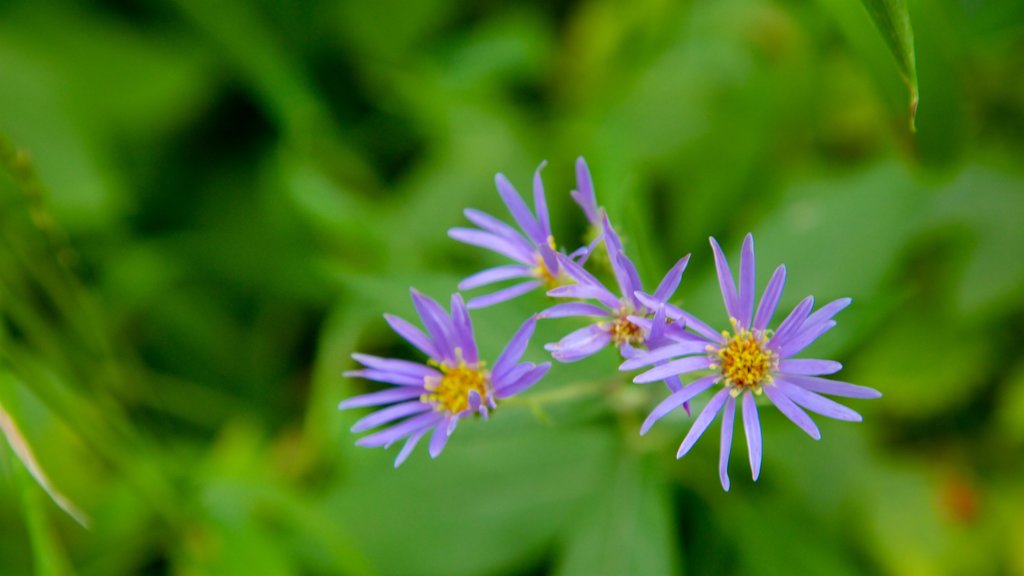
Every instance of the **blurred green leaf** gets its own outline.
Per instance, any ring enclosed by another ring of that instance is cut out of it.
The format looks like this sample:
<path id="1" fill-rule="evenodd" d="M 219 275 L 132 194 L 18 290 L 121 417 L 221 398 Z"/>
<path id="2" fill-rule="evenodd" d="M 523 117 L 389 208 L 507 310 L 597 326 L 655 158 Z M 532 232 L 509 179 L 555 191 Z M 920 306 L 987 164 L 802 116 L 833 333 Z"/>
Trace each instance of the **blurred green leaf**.
<path id="1" fill-rule="evenodd" d="M 915 119 L 919 96 L 913 33 L 910 19 L 905 0 L 862 0 L 862 2 L 881 33 L 897 62 L 899 69 L 908 88 L 910 97 L 909 110 L 909 118 L 911 130 L 915 130 Z"/>
<path id="2" fill-rule="evenodd" d="M 615 470 L 605 486 L 606 492 L 599 493 L 588 506 L 586 512 L 577 517 L 577 522 L 567 542 L 559 568 L 555 573 L 561 576 L 671 575 L 680 573 L 679 556 L 680 545 L 671 517 L 672 504 L 668 488 L 659 465 L 633 454 L 623 454 Z"/>

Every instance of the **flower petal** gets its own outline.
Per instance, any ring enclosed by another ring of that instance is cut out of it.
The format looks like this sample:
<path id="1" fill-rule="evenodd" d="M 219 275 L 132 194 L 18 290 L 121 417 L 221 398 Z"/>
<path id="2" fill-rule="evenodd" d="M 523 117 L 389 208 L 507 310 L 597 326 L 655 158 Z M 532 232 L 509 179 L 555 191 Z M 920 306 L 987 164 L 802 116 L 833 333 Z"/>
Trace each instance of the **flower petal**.
<path id="1" fill-rule="evenodd" d="M 806 389 L 818 393 L 850 398 L 872 399 L 881 397 L 882 393 L 872 388 L 818 377 L 787 374 L 784 379 Z"/>
<path id="2" fill-rule="evenodd" d="M 739 286 L 737 318 L 741 327 L 749 329 L 753 313 L 755 294 L 755 275 L 756 271 L 754 250 L 752 234 L 748 233 L 745 237 L 742 247 L 740 262 L 740 273 Z"/>
<path id="3" fill-rule="evenodd" d="M 352 426 L 351 431 L 356 433 L 368 430 L 410 415 L 428 411 L 434 408 L 429 404 L 416 400 L 393 405 L 378 411 L 372 413 L 360 419 Z"/>
<path id="4" fill-rule="evenodd" d="M 481 211 L 470 208 L 464 209 L 464 214 L 468 220 L 482 229 L 495 235 L 505 240 L 523 254 L 528 255 L 534 252 L 533 244 L 521 233 L 508 224 L 491 215 Z"/>
<path id="5" fill-rule="evenodd" d="M 538 317 L 544 319 L 548 319 L 579 316 L 598 317 L 610 317 L 610 311 L 593 304 L 578 302 L 569 302 L 555 305 L 539 313 Z"/>
<path id="6" fill-rule="evenodd" d="M 457 293 L 452 295 L 450 304 L 451 310 L 451 319 L 453 330 L 453 344 L 462 351 L 462 356 L 469 364 L 476 364 L 479 360 L 472 323 L 461 295 Z"/>
<path id="7" fill-rule="evenodd" d="M 691 342 L 678 342 L 657 348 L 635 358 L 632 358 L 622 363 L 619 368 L 621 371 L 633 370 L 673 358 L 693 354 L 702 354 L 706 352 L 706 343 L 693 341 Z"/>
<path id="8" fill-rule="evenodd" d="M 776 269 L 771 277 L 758 306 L 753 325 L 753 330 L 758 331 L 764 331 L 770 322 L 778 303 L 785 283 L 786 275 L 786 269 L 785 265 L 780 265 Z"/>
<path id="9" fill-rule="evenodd" d="M 576 171 L 577 189 L 571 192 L 572 197 L 582 209 L 588 221 L 592 225 L 598 225 L 600 216 L 599 216 L 595 193 L 590 172 L 588 167 L 583 157 L 577 157 L 576 166 Z"/>
<path id="10" fill-rule="evenodd" d="M 722 388 L 719 392 L 715 394 L 695 420 L 688 433 L 681 444 L 677 454 L 677 459 L 681 458 L 686 455 L 695 443 L 715 418 L 729 396 L 729 392 L 728 388 Z"/>
<path id="11" fill-rule="evenodd" d="M 778 378 L 776 382 L 780 389 L 793 401 L 804 408 L 827 417 L 839 420 L 858 422 L 863 420 L 862 416 L 857 412 L 834 401 L 790 383 L 784 379 Z"/>
<path id="12" fill-rule="evenodd" d="M 721 429 L 721 435 L 719 469 L 720 480 L 724 490 L 729 491 L 730 483 L 727 470 L 733 434 L 735 411 L 735 398 L 729 395 L 726 400 L 723 411 L 723 415 Z"/>
<path id="13" fill-rule="evenodd" d="M 414 305 L 427 331 L 441 355 L 441 359 L 449 361 L 455 361 L 455 354 L 454 349 L 456 345 L 454 338 L 454 332 L 451 319 L 447 312 L 433 299 L 412 288 L 410 290 Z"/>
<path id="14" fill-rule="evenodd" d="M 527 389 L 533 385 L 546 375 L 551 365 L 548 361 L 532 368 L 524 375 L 515 381 L 511 381 L 501 387 L 496 389 L 495 396 L 499 399 L 504 399 L 517 394 Z"/>
<path id="15" fill-rule="evenodd" d="M 809 312 L 813 306 L 814 299 L 813 296 L 808 296 L 800 302 L 780 325 L 766 345 L 776 350 L 790 338 L 803 324 L 806 319 Z"/>
<path id="16" fill-rule="evenodd" d="M 495 182 L 500 196 L 514 219 L 527 236 L 537 244 L 546 244 L 546 236 L 517 191 L 503 174 L 496 174 Z"/>
<path id="17" fill-rule="evenodd" d="M 376 392 L 355 396 L 347 399 L 341 402 L 338 407 L 340 409 L 348 409 L 389 404 L 400 401 L 419 397 L 424 393 L 422 389 L 404 386 L 399 388 L 392 388 Z"/>
<path id="18" fill-rule="evenodd" d="M 711 362 L 709 358 L 705 356 L 692 356 L 669 362 L 663 365 L 658 366 L 639 375 L 633 379 L 633 383 L 648 383 L 662 380 L 671 376 L 679 375 L 708 368 Z"/>
<path id="19" fill-rule="evenodd" d="M 448 236 L 454 240 L 486 249 L 505 256 L 526 265 L 533 265 L 533 252 L 524 252 L 521 246 L 507 239 L 488 232 L 470 228 L 462 228 L 456 227 L 448 230 Z"/>
<path id="20" fill-rule="evenodd" d="M 691 255 L 688 255 L 678 260 L 674 266 L 666 273 L 653 296 L 655 300 L 665 302 L 673 296 L 679 285 L 683 274 L 688 264 Z"/>
<path id="21" fill-rule="evenodd" d="M 673 410 L 684 404 L 696 396 L 702 393 L 715 384 L 719 377 L 715 375 L 701 378 L 673 393 L 655 407 L 642 424 L 640 431 L 641 435 L 646 434 L 653 425 L 655 423 Z"/>
<path id="22" fill-rule="evenodd" d="M 536 281 L 530 281 L 511 286 L 487 295 L 479 296 L 470 300 L 466 306 L 470 309 L 477 309 L 484 308 L 513 299 L 529 292 L 539 287 L 540 283 Z"/>
<path id="23" fill-rule="evenodd" d="M 361 438 L 355 442 L 357 446 L 367 447 L 387 446 L 417 431 L 430 428 L 445 416 L 439 413 L 433 411 L 411 417 L 391 427 Z"/>
<path id="24" fill-rule="evenodd" d="M 820 440 L 820 432 L 811 418 L 799 407 L 790 400 L 783 392 L 773 385 L 768 385 L 763 388 L 765 393 L 774 405 L 789 419 L 809 435 L 816 440 Z"/>
<path id="25" fill-rule="evenodd" d="M 552 356 L 561 362 L 570 362 L 577 361 L 595 354 L 608 345 L 611 340 L 611 336 L 608 330 L 599 325 L 595 324 L 584 327 L 572 332 L 556 343 L 545 345 L 546 349 L 552 352 Z"/>
<path id="26" fill-rule="evenodd" d="M 429 428 L 423 428 L 423 429 L 416 431 L 407 438 L 394 463 L 394 467 L 397 468 L 406 460 L 419 441 Z"/>
<path id="27" fill-rule="evenodd" d="M 762 439 L 758 413 L 754 396 L 748 392 L 743 395 L 742 405 L 744 428 L 747 441 L 749 459 L 752 473 L 752 477 L 754 481 L 758 480 L 762 457 Z"/>
<path id="28" fill-rule="evenodd" d="M 429 445 L 429 453 L 431 458 L 436 458 L 443 450 L 449 438 L 449 422 L 442 420 L 434 428 Z"/>
<path id="29" fill-rule="evenodd" d="M 577 284 L 576 285 L 560 286 L 548 291 L 547 295 L 552 297 L 561 298 L 595 299 L 611 309 L 615 309 L 619 307 L 620 303 L 617 298 L 605 289 L 587 285 Z"/>
<path id="30" fill-rule="evenodd" d="M 383 370 L 365 369 L 348 371 L 344 372 L 343 376 L 349 378 L 360 378 L 385 383 L 402 386 L 414 386 L 421 387 L 424 383 L 424 378 L 407 374 Z"/>
<path id="31" fill-rule="evenodd" d="M 531 316 L 521 325 L 499 356 L 494 365 L 492 372 L 493 377 L 497 379 L 506 374 L 519 360 L 524 352 L 535 329 L 536 323 L 536 317 Z"/>
<path id="32" fill-rule="evenodd" d="M 795 334 L 779 347 L 778 353 L 781 358 L 788 358 L 799 353 L 825 333 L 836 326 L 836 322 L 831 320 L 824 323 L 815 324 L 801 330 Z"/>
<path id="33" fill-rule="evenodd" d="M 422 377 L 433 376 L 439 376 L 440 372 L 429 366 L 419 363 L 400 359 L 386 358 L 360 353 L 353 353 L 351 357 L 365 366 L 373 369 L 390 371 L 409 375 Z"/>
<path id="34" fill-rule="evenodd" d="M 729 265 L 717 241 L 712 236 L 709 240 L 713 249 L 717 275 L 721 291 L 727 312 L 730 318 L 739 318 L 739 305 L 737 292 Z"/>
<path id="35" fill-rule="evenodd" d="M 810 376 L 827 375 L 837 372 L 842 369 L 842 365 L 838 362 L 829 360 L 803 359 L 790 359 L 779 362 L 779 372 L 784 375 L 803 375 Z"/>
<path id="36" fill-rule="evenodd" d="M 662 302 L 647 294 L 640 292 L 634 293 L 640 302 L 649 309 L 654 310 L 660 305 L 664 304 L 666 309 L 666 314 L 674 320 L 684 319 L 688 328 L 692 328 L 695 332 L 712 342 L 721 343 L 725 341 L 721 334 L 702 321 L 691 314 L 674 305 Z"/>
<path id="37" fill-rule="evenodd" d="M 542 169 L 546 166 L 547 162 L 543 160 L 534 173 L 533 183 L 534 201 L 534 206 L 537 220 L 544 235 L 545 241 L 552 236 L 551 227 L 541 174 Z"/>
<path id="38" fill-rule="evenodd" d="M 441 356 L 434 342 L 429 339 L 420 329 L 400 317 L 389 314 L 383 314 L 386 321 L 396 333 L 430 358 L 439 359 Z"/>
<path id="39" fill-rule="evenodd" d="M 521 265 L 506 265 L 487 269 L 472 275 L 462 280 L 458 285 L 458 290 L 470 290 L 481 286 L 516 278 L 532 277 L 533 273 L 531 268 Z"/>

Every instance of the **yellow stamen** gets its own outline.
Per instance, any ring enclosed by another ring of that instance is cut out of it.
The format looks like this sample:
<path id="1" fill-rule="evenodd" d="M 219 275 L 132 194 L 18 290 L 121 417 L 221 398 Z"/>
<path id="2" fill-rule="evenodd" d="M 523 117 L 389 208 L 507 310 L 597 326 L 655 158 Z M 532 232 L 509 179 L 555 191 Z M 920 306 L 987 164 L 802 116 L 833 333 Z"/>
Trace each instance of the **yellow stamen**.
<path id="1" fill-rule="evenodd" d="M 463 412 L 469 407 L 469 397 L 471 391 L 476 391 L 479 395 L 482 402 L 486 402 L 489 397 L 490 383 L 490 372 L 484 369 L 484 362 L 479 362 L 474 365 L 469 365 L 462 357 L 461 349 L 456 349 L 458 363 L 454 365 L 432 361 L 428 362 L 440 370 L 443 375 L 439 378 L 427 378 L 424 387 L 431 393 L 420 395 L 420 401 L 434 404 L 435 410 L 456 414 Z"/>
<path id="2" fill-rule="evenodd" d="M 714 362 L 710 367 L 721 371 L 725 385 L 731 388 L 730 392 L 734 397 L 746 390 L 750 390 L 757 394 L 761 394 L 764 384 L 773 382 L 773 374 L 778 368 L 778 358 L 767 346 L 770 335 L 760 332 L 752 332 L 744 328 L 737 328 L 738 322 L 732 318 L 734 333 L 723 332 L 727 342 L 712 353 Z"/>
<path id="3" fill-rule="evenodd" d="M 544 284 L 547 289 L 552 289 L 559 286 L 569 284 L 570 280 L 566 274 L 560 270 L 556 276 L 548 267 L 540 253 L 536 253 L 535 258 L 537 264 L 532 270 L 533 276 L 539 279 Z M 548 235 L 547 242 L 549 247 L 553 250 L 557 250 L 554 237 Z"/>

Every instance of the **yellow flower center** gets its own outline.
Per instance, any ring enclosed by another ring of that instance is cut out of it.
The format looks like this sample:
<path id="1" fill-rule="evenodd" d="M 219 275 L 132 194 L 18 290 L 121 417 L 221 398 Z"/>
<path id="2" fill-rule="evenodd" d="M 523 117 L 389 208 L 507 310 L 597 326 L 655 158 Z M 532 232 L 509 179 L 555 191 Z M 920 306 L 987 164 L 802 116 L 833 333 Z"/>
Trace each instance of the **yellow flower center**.
<path id="1" fill-rule="evenodd" d="M 552 289 L 569 283 L 568 277 L 560 271 L 558 275 L 554 274 L 547 266 L 542 256 L 538 253 L 535 257 L 537 264 L 532 270 L 533 275 L 543 283 L 547 289 Z M 548 246 L 553 250 L 557 250 L 554 237 L 550 235 L 547 240 Z"/>
<path id="2" fill-rule="evenodd" d="M 755 333 L 743 328 L 736 329 L 737 323 L 733 318 L 734 334 L 722 331 L 727 343 L 717 349 L 709 345 L 709 351 L 715 361 L 709 368 L 721 371 L 726 386 L 730 387 L 732 396 L 736 396 L 745 390 L 750 390 L 757 394 L 762 392 L 764 384 L 773 382 L 773 374 L 778 368 L 778 358 L 767 346 L 770 335 L 766 333 Z"/>
<path id="3" fill-rule="evenodd" d="M 611 324 L 609 328 L 613 343 L 617 346 L 627 343 L 633 346 L 638 346 L 644 343 L 644 336 L 643 329 L 628 319 L 626 312 L 622 312 Z"/>
<path id="4" fill-rule="evenodd" d="M 420 401 L 432 403 L 437 411 L 444 411 L 450 414 L 458 414 L 466 410 L 469 406 L 469 396 L 471 391 L 476 391 L 479 395 L 482 402 L 486 402 L 489 396 L 490 380 L 490 373 L 483 369 L 483 361 L 472 367 L 462 359 L 460 354 L 459 363 L 453 366 L 449 364 L 430 362 L 442 372 L 441 378 L 428 378 L 423 386 L 430 392 L 420 396 Z"/>

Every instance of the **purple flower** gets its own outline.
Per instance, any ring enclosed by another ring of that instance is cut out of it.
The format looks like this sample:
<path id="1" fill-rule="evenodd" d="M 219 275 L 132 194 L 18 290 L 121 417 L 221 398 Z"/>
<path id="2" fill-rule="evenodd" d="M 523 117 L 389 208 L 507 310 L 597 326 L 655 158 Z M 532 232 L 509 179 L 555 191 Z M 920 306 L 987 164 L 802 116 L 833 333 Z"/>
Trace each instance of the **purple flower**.
<path id="1" fill-rule="evenodd" d="M 429 357 L 427 364 L 355 353 L 352 357 L 365 368 L 344 373 L 345 377 L 358 377 L 394 386 L 383 390 L 350 398 L 339 405 L 339 409 L 385 406 L 354 423 L 353 433 L 387 426 L 358 440 L 357 445 L 369 447 L 388 446 L 400 440 L 406 440 L 395 461 L 396 468 L 404 461 L 423 435 L 433 430 L 429 445 L 430 457 L 439 456 L 460 418 L 476 413 L 486 418 L 499 400 L 512 396 L 530 387 L 546 374 L 551 363 L 536 364 L 519 361 L 534 330 L 535 318 L 531 317 L 518 330 L 489 371 L 480 360 L 469 315 L 460 295 L 451 296 L 451 315 L 432 299 L 412 289 L 412 299 L 427 333 L 397 316 L 385 315 L 385 319 L 398 334 Z"/>
<path id="2" fill-rule="evenodd" d="M 852 301 L 848 298 L 837 300 L 812 313 L 813 298 L 809 297 L 800 302 L 774 332 L 767 329 L 782 292 L 786 271 L 781 265 L 775 270 L 755 311 L 755 262 L 752 236 L 748 234 L 744 240 L 740 262 L 739 289 L 735 284 L 727 262 L 717 242 L 711 237 L 719 282 L 733 331 L 718 333 L 691 315 L 671 305 L 666 305 L 667 317 L 685 324 L 687 332 L 673 330 L 666 333 L 674 342 L 623 363 L 622 369 L 627 370 L 668 361 L 637 376 L 633 382 L 645 383 L 702 370 L 712 370 L 712 374 L 700 378 L 672 394 L 655 408 L 642 425 L 641 434 L 646 433 L 657 420 L 718 383 L 723 385 L 697 417 L 678 450 L 677 459 L 686 454 L 719 413 L 723 412 L 719 472 L 723 489 L 730 489 L 727 469 L 737 402 L 742 403 L 742 415 L 753 479 L 758 479 L 762 452 L 761 434 L 755 396 L 763 394 L 788 418 L 815 439 L 820 439 L 820 431 L 804 409 L 838 420 L 858 421 L 862 419 L 858 413 L 820 394 L 851 398 L 877 398 L 882 394 L 871 388 L 820 378 L 841 370 L 841 364 L 828 360 L 792 358 L 837 324 L 831 319 Z"/>
<path id="3" fill-rule="evenodd" d="M 660 345 L 664 341 L 666 324 L 664 307 L 656 304 L 648 306 L 638 298 L 637 293 L 643 289 L 635 266 L 623 252 L 621 242 L 606 215 L 602 215 L 603 237 L 611 259 L 612 269 L 620 290 L 620 295 L 614 294 L 599 280 L 569 258 L 562 256 L 562 266 L 575 283 L 550 290 L 548 296 L 596 301 L 598 303 L 572 302 L 558 304 L 539 314 L 540 318 L 552 318 L 578 316 L 594 318 L 595 322 L 571 333 L 558 342 L 545 346 L 556 359 L 565 362 L 577 361 L 595 354 L 608 345 L 614 344 L 625 358 L 634 356 L 637 347 Z M 654 299 L 661 302 L 671 298 L 678 286 L 689 259 L 688 255 L 678 261 L 666 274 L 655 293 Z M 660 312 L 660 319 L 651 321 Z"/>
<path id="4" fill-rule="evenodd" d="M 517 231 L 507 224 L 492 216 L 474 209 L 466 209 L 464 215 L 479 228 L 451 228 L 448 234 L 452 239 L 484 248 L 512 259 L 517 263 L 487 269 L 466 278 L 458 286 L 459 290 L 467 290 L 508 280 L 521 279 L 525 281 L 469 301 L 468 308 L 483 308 L 520 296 L 543 285 L 549 288 L 559 285 L 564 278 L 557 255 L 555 241 L 552 233 L 543 186 L 540 174 L 547 162 L 542 162 L 536 170 L 533 181 L 535 214 L 530 211 L 517 191 L 503 174 L 497 174 L 495 181 L 500 196 L 522 232 Z"/>

